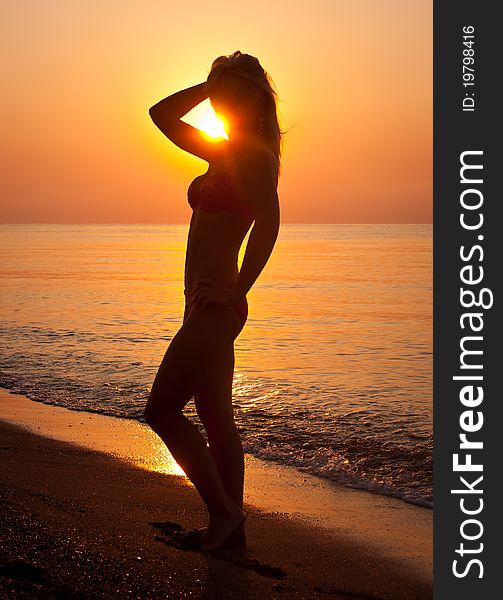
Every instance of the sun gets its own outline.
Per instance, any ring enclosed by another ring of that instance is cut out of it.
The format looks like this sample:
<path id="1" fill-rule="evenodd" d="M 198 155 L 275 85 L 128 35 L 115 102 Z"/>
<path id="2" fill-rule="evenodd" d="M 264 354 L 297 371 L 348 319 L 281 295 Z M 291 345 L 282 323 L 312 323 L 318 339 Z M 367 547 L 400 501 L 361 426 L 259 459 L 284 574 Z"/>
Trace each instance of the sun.
<path id="1" fill-rule="evenodd" d="M 214 110 L 211 108 L 199 117 L 197 125 L 198 127 L 208 139 L 213 140 L 224 138 L 228 140 L 226 121 L 221 115 L 217 115 Z"/>
<path id="2" fill-rule="evenodd" d="M 220 114 L 216 113 L 208 98 L 192 109 L 184 116 L 182 120 L 199 129 L 203 134 L 205 138 L 211 141 L 216 141 L 224 138 L 228 141 L 228 125 L 226 119 Z"/>

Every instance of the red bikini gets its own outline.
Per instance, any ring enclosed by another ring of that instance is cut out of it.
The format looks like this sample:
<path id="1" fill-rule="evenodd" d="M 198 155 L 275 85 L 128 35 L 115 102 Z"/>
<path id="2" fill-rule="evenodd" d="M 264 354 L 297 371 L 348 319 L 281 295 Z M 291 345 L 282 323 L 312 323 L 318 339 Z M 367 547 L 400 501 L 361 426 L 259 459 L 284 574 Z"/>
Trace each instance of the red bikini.
<path id="1" fill-rule="evenodd" d="M 223 171 L 218 173 L 212 174 L 208 172 L 195 178 L 191 183 L 188 189 L 188 200 L 190 205 L 194 210 L 198 205 L 206 212 L 213 213 L 225 211 L 232 212 L 238 215 L 250 223 L 254 221 L 254 213 L 250 206 L 243 200 L 242 195 L 234 183 L 228 171 Z"/>
<path id="2" fill-rule="evenodd" d="M 226 211 L 235 213 L 250 224 L 254 221 L 254 213 L 250 206 L 243 200 L 242 195 L 234 184 L 228 172 L 224 171 L 219 173 L 212 174 L 208 172 L 195 178 L 191 183 L 188 189 L 188 203 L 195 210 L 198 206 L 207 213 L 213 213 Z M 246 295 L 240 302 L 233 306 L 241 322 L 241 328 L 245 324 L 248 314 L 248 305 Z M 193 291 L 184 290 L 187 308 L 186 315 L 190 312 L 198 285 Z"/>

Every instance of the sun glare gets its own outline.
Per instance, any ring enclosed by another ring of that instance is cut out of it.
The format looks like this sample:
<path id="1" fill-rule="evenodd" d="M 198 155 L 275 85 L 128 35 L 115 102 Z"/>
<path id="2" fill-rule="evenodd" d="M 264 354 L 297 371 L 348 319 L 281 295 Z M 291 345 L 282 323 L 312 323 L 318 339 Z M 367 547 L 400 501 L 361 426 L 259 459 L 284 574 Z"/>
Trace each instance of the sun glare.
<path id="1" fill-rule="evenodd" d="M 218 116 L 211 108 L 207 113 L 203 114 L 198 122 L 198 126 L 209 139 L 221 139 L 222 137 L 228 140 L 226 125 L 222 116 Z"/>
<path id="2" fill-rule="evenodd" d="M 209 140 L 215 140 L 224 138 L 228 141 L 228 126 L 225 118 L 220 114 L 216 113 L 208 98 L 192 109 L 184 116 L 182 120 L 197 128 L 202 131 L 205 137 Z"/>

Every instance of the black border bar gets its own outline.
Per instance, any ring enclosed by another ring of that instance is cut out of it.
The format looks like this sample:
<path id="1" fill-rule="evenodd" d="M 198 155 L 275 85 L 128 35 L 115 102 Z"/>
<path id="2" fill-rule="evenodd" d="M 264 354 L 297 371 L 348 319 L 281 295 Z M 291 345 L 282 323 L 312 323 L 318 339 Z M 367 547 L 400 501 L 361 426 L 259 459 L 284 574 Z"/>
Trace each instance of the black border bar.
<path id="1" fill-rule="evenodd" d="M 503 25 L 496 15 L 500 3 L 492 1 L 434 1 L 434 352 L 434 598 L 440 600 L 475 600 L 499 597 L 497 577 L 502 573 L 500 539 L 501 520 L 498 512 L 503 505 L 499 493 L 503 438 L 502 393 L 498 375 L 503 373 L 501 346 L 501 285 L 503 257 L 503 223 L 497 219 L 503 200 L 502 188 L 503 164 L 499 138 L 502 130 L 501 112 L 503 105 L 496 92 L 501 79 Z"/>

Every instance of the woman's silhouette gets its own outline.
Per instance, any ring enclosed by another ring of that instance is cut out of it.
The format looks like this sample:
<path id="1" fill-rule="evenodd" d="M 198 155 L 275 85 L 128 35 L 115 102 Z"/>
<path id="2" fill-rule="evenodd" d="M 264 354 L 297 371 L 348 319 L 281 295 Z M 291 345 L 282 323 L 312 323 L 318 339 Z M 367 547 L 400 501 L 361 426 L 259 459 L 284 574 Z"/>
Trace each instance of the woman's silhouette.
<path id="1" fill-rule="evenodd" d="M 182 326 L 173 338 L 164 356 L 152 386 L 144 414 L 147 423 L 164 441 L 174 458 L 197 489 L 208 509 L 208 523 L 201 541 L 202 550 L 211 550 L 227 546 L 243 539 L 246 514 L 243 509 L 244 459 L 240 437 L 233 418 L 232 389 L 234 366 L 234 341 L 242 330 L 248 314 L 247 294 L 267 262 L 277 239 L 280 219 L 277 189 L 282 141 L 276 109 L 276 95 L 271 78 L 255 57 L 236 51 L 232 55 L 219 57 L 213 62 L 207 81 L 172 94 L 149 109 L 149 113 L 156 126 L 176 145 L 208 162 L 209 169 L 190 183 L 187 197 L 193 210 L 188 237 L 185 267 L 185 309 Z M 209 141 L 199 130 L 179 120 L 189 111 L 208 96 L 215 111 L 226 119 L 228 126 L 228 140 Z M 182 409 L 193 396 L 199 417 L 207 433 L 208 445 L 196 426 L 182 414 Z M 238 273 L 238 251 L 252 223 L 252 227 L 241 268 Z"/>

